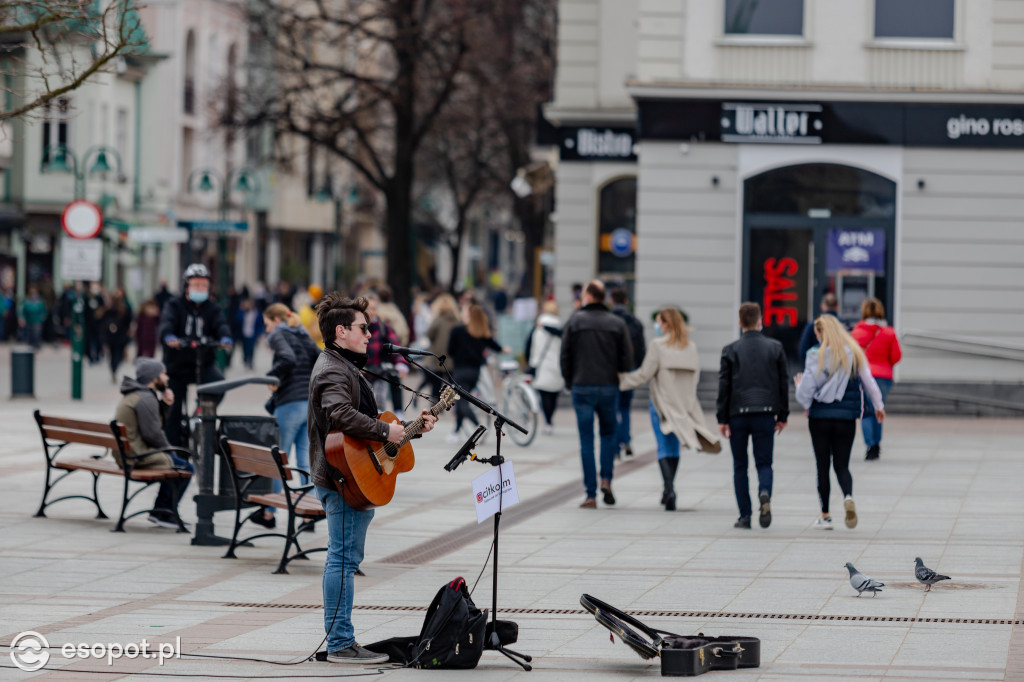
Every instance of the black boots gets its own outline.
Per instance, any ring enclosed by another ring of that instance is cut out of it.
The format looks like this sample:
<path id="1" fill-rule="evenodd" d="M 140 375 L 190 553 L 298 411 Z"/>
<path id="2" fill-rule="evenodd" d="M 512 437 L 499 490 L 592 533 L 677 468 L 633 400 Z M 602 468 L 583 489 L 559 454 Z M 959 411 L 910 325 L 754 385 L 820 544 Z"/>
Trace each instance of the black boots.
<path id="1" fill-rule="evenodd" d="M 666 511 L 674 511 L 676 508 L 676 496 L 674 490 L 674 479 L 678 468 L 679 458 L 660 458 L 658 461 L 663 479 L 664 485 L 664 490 L 661 502 L 665 507 Z"/>

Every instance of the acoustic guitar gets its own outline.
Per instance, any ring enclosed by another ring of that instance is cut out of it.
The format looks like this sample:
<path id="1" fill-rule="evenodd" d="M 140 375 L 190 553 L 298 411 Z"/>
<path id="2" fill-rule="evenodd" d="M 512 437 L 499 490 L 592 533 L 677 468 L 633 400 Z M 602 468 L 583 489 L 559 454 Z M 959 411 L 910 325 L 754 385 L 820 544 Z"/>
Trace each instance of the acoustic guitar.
<path id="1" fill-rule="evenodd" d="M 420 433 L 424 425 L 423 416 L 406 425 L 403 440 L 399 443 L 367 440 L 348 436 L 339 431 L 330 431 L 325 442 L 325 454 L 327 461 L 344 475 L 345 481 L 340 491 L 346 503 L 355 510 L 366 510 L 388 504 L 393 497 L 398 474 L 410 471 L 415 465 L 414 452 L 409 440 Z M 440 401 L 428 411 L 435 416 L 451 407 L 459 397 L 452 388 L 447 387 L 441 392 Z M 390 424 L 398 419 L 392 412 L 384 412 L 377 419 Z"/>

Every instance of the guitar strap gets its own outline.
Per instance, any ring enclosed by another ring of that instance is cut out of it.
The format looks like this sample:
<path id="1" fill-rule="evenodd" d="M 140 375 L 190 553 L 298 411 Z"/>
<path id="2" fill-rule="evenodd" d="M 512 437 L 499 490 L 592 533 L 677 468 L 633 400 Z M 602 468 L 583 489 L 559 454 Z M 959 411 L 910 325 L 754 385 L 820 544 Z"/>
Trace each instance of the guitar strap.
<path id="1" fill-rule="evenodd" d="M 382 381 L 410 392 L 418 397 L 423 398 L 429 401 L 433 399 L 433 396 L 422 393 L 417 390 L 405 385 L 398 380 L 388 377 L 382 375 L 365 368 L 360 370 L 360 371 Z"/>

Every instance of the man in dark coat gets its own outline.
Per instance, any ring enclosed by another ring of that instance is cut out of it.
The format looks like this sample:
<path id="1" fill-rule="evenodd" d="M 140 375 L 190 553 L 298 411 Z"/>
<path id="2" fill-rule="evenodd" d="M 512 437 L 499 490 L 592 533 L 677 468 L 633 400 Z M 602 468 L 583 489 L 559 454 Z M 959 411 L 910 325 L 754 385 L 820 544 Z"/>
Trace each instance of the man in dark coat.
<path id="1" fill-rule="evenodd" d="M 565 386 L 571 390 L 573 406 L 576 412 L 586 498 L 580 506 L 584 508 L 596 508 L 597 472 L 595 468 L 594 423 L 596 414 L 600 436 L 600 488 L 606 505 L 616 503 L 611 488 L 616 450 L 616 414 L 619 390 L 618 373 L 633 370 L 633 349 L 625 323 L 605 307 L 605 289 L 602 281 L 594 280 L 585 285 L 581 298 L 581 306 L 570 318 L 563 329 L 560 363 Z"/>
<path id="2" fill-rule="evenodd" d="M 717 404 L 717 419 L 721 434 L 730 440 L 734 467 L 734 488 L 740 515 L 734 527 L 749 529 L 752 510 L 749 492 L 747 442 L 751 440 L 759 487 L 759 524 L 766 529 L 771 523 L 770 503 L 773 481 L 773 455 L 774 435 L 781 432 L 786 425 L 789 411 L 789 385 L 787 364 L 782 344 L 762 334 L 761 308 L 757 303 L 745 302 L 739 307 L 739 322 L 742 332 L 741 337 L 723 348 L 719 374 L 719 388 Z"/>
<path id="3" fill-rule="evenodd" d="M 628 298 L 625 289 L 616 286 L 611 292 L 612 307 L 610 311 L 624 321 L 628 330 L 633 350 L 633 367 L 638 368 L 643 361 L 646 352 L 643 325 L 636 316 L 631 313 L 628 307 Z M 617 408 L 617 444 L 625 456 L 632 456 L 630 411 L 634 390 L 620 391 Z"/>

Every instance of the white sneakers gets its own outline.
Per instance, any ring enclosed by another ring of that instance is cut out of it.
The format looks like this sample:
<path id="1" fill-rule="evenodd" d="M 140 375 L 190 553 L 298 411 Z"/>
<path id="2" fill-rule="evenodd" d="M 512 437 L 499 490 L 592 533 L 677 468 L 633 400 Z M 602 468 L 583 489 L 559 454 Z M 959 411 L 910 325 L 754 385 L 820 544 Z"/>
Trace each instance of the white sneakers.
<path id="1" fill-rule="evenodd" d="M 854 501 L 851 495 L 844 498 L 845 520 L 845 525 L 849 528 L 855 528 L 858 522 L 858 518 L 856 513 Z"/>
<path id="2" fill-rule="evenodd" d="M 847 528 L 855 528 L 858 522 L 858 518 L 852 496 L 846 496 L 843 503 L 845 514 L 845 524 Z M 822 530 L 834 530 L 833 520 L 831 516 L 819 516 L 813 524 L 814 528 Z"/>

